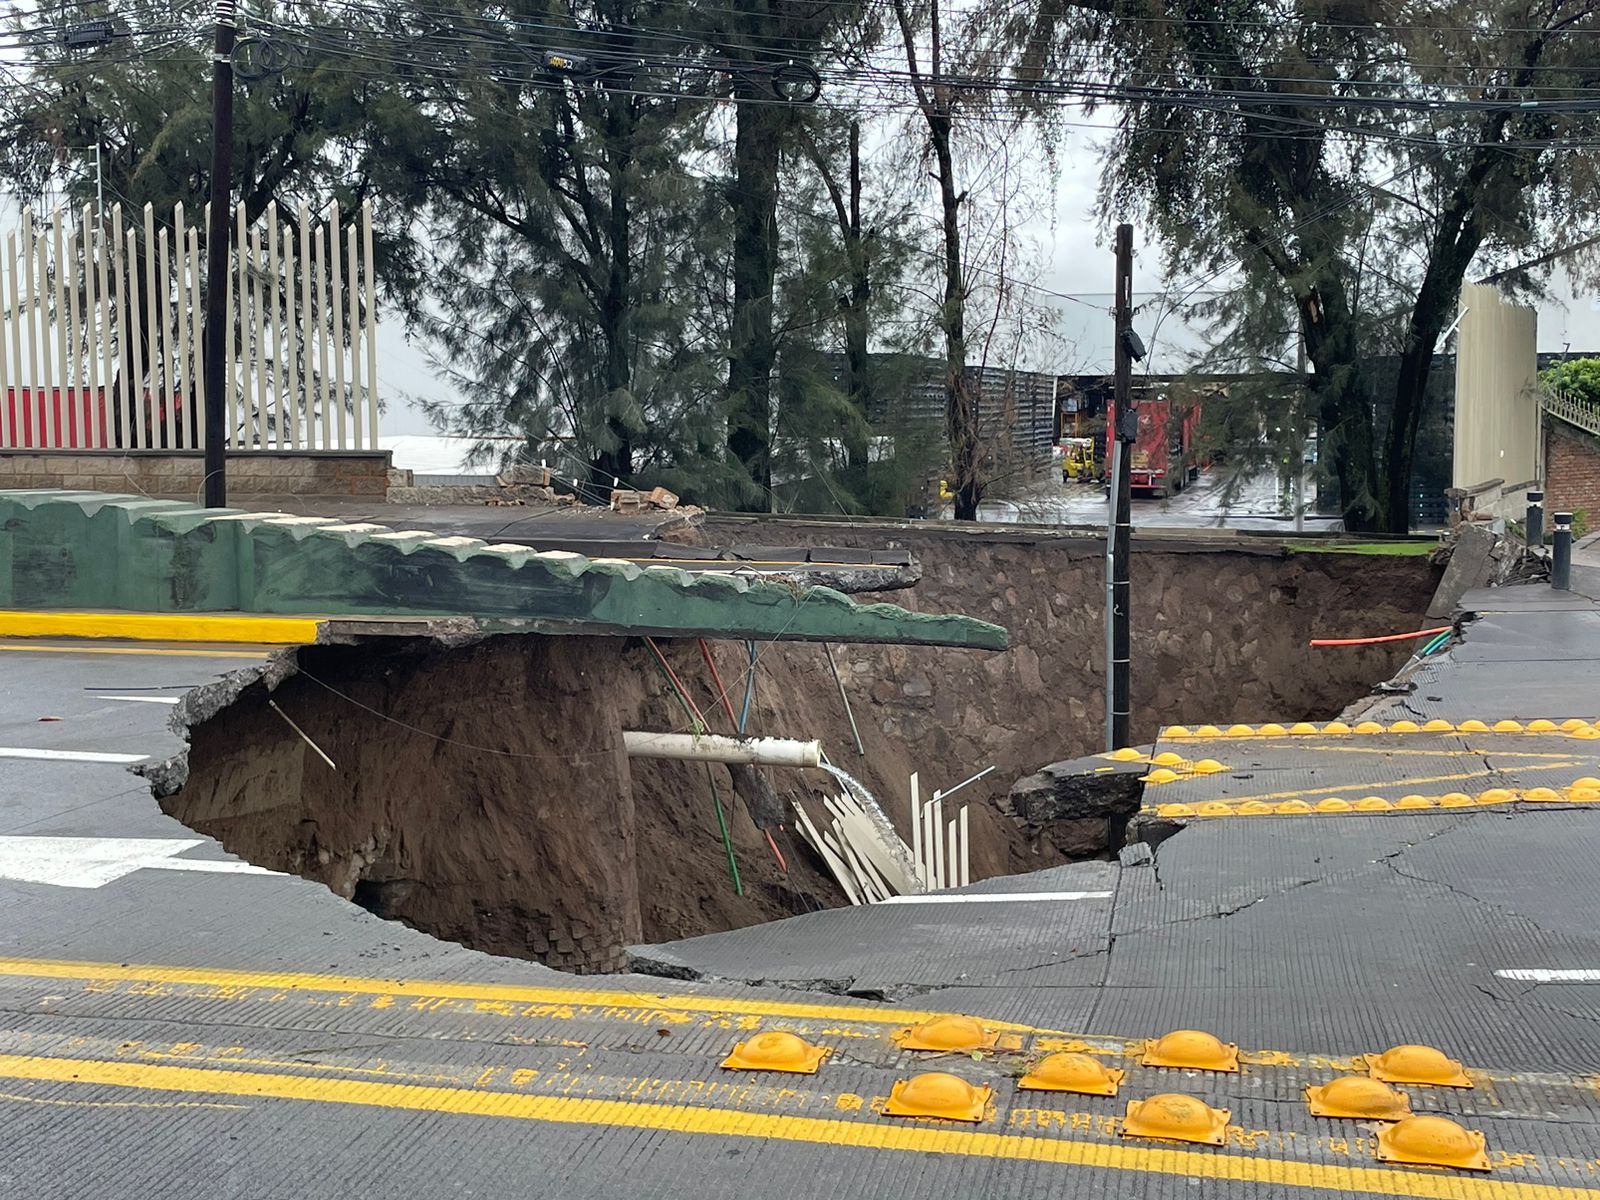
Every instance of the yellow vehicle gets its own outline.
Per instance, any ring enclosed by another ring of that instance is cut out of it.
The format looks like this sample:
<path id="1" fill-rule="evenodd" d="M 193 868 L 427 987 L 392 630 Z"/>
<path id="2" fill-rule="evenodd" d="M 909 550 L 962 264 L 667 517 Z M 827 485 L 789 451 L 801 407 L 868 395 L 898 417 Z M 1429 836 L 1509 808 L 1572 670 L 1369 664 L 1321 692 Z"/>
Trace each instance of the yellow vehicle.
<path id="1" fill-rule="evenodd" d="M 1094 438 L 1068 438 L 1061 441 L 1063 482 L 1086 481 L 1092 478 L 1096 471 Z"/>

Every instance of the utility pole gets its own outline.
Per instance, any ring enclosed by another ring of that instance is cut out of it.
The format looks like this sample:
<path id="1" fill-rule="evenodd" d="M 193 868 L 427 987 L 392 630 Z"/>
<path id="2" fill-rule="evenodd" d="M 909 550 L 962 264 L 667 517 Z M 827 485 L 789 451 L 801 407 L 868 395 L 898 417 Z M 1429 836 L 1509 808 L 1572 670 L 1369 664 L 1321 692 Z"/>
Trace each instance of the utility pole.
<path id="1" fill-rule="evenodd" d="M 1137 439 L 1138 421 L 1131 390 L 1132 363 L 1135 353 L 1143 355 L 1143 349 L 1134 347 L 1132 325 L 1132 278 L 1133 228 L 1125 222 L 1117 227 L 1115 243 L 1114 375 L 1111 501 L 1108 525 L 1107 692 L 1108 725 L 1107 734 L 1109 750 L 1128 746 L 1130 718 L 1131 447 Z"/>
<path id="2" fill-rule="evenodd" d="M 228 431 L 224 429 L 226 391 L 232 386 L 225 373 L 227 339 L 233 335 L 227 324 L 227 298 L 230 287 L 230 236 L 233 115 L 233 53 L 236 35 L 235 0 L 216 0 L 213 96 L 213 135 L 205 309 L 204 386 L 204 500 L 206 507 L 220 508 L 226 505 L 225 453 Z"/>

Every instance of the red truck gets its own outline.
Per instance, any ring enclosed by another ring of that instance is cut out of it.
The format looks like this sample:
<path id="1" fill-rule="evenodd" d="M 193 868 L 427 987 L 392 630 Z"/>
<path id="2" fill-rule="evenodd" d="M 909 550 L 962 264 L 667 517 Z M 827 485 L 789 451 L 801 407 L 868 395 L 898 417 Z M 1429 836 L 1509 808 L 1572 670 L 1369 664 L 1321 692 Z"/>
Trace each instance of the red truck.
<path id="1" fill-rule="evenodd" d="M 1128 449 L 1131 454 L 1131 490 L 1168 496 L 1177 494 L 1200 472 L 1195 438 L 1199 427 L 1200 408 L 1196 403 L 1174 412 L 1168 396 L 1158 394 L 1137 403 L 1138 425 L 1137 441 Z M 1109 468 L 1116 427 L 1115 404 L 1107 403 L 1107 463 Z"/>

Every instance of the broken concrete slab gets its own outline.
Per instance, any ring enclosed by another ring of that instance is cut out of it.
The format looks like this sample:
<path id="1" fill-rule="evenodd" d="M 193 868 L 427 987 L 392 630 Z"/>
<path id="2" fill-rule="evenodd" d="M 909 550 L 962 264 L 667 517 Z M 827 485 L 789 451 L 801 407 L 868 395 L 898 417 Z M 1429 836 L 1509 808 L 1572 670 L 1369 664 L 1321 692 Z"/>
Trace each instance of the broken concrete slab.
<path id="1" fill-rule="evenodd" d="M 1144 787 L 1142 776 L 1150 769 L 1144 761 L 1120 762 L 1096 755 L 1051 764 L 1013 784 L 1002 804 L 1002 810 L 1025 827 L 1033 841 L 1045 840 L 1069 857 L 1082 858 L 1116 852 L 1124 843 L 1128 823 L 1141 805 Z"/>

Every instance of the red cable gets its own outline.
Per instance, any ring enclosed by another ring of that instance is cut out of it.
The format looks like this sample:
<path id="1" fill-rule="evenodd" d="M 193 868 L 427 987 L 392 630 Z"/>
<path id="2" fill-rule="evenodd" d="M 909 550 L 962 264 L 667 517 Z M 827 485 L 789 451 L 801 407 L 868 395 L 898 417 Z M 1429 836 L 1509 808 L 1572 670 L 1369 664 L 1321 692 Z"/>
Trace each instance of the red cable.
<path id="1" fill-rule="evenodd" d="M 1406 633 L 1372 637 L 1345 639 L 1315 639 L 1310 641 L 1310 646 L 1317 647 L 1363 645 L 1401 641 L 1431 636 L 1451 631 L 1453 626 L 1447 626 L 1422 630 L 1414 633 Z"/>
<path id="2" fill-rule="evenodd" d="M 706 639 L 700 637 L 698 641 L 701 652 L 710 672 L 717 689 L 717 693 L 729 717 L 735 736 L 738 736 L 738 720 L 726 690 L 708 646 Z"/>
<path id="3" fill-rule="evenodd" d="M 691 711 L 696 721 L 702 726 L 709 730 L 709 726 L 700 710 L 663 654 L 652 638 L 647 636 L 645 639 L 666 672 L 669 679 Z"/>

